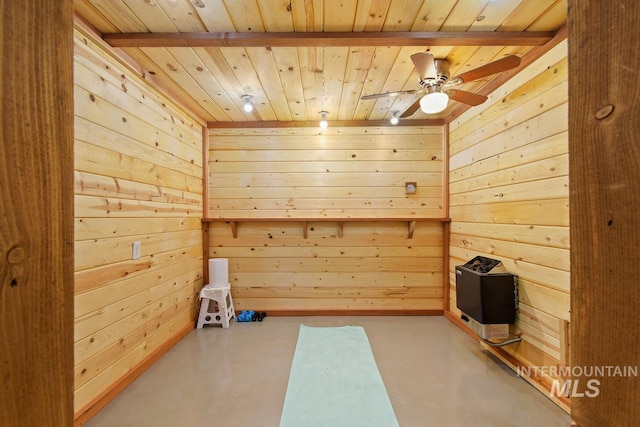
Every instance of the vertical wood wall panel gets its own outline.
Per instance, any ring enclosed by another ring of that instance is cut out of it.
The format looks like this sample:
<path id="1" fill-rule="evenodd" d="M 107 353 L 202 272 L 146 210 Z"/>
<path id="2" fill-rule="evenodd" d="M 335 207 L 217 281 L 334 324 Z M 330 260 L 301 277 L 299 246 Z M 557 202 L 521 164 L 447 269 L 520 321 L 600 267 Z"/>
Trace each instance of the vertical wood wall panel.
<path id="1" fill-rule="evenodd" d="M 638 129 L 640 114 L 640 55 L 635 41 L 640 37 L 640 3 L 632 0 L 617 1 L 615 5 L 601 0 L 571 1 L 569 12 L 569 50 L 571 102 L 569 120 L 571 168 L 570 177 L 571 186 L 572 262 L 572 312 L 575 322 L 570 335 L 572 348 L 571 355 L 575 366 L 613 366 L 622 371 L 636 371 L 631 375 L 598 374 L 580 377 L 579 392 L 587 391 L 587 381 L 598 381 L 597 397 L 587 394 L 576 396 L 572 403 L 572 417 L 576 424 L 583 427 L 636 426 L 640 419 L 640 382 L 637 375 L 640 347 L 640 322 L 637 316 L 640 294 L 638 277 L 640 230 L 638 216 L 640 209 L 640 141 Z M 602 75 L 610 75 L 606 85 L 600 85 Z"/>
<path id="2" fill-rule="evenodd" d="M 72 368 L 73 300 L 73 128 L 72 1 L 35 0 L 25 3 L 0 1 L 0 67 L 2 76 L 0 86 L 0 427 L 70 426 L 73 420 Z"/>
<path id="3" fill-rule="evenodd" d="M 202 215 L 202 126 L 152 89 L 87 34 L 77 28 L 75 36 L 75 231 L 75 409 L 77 417 L 140 364 L 194 321 L 196 295 L 202 285 L 202 248 L 200 219 Z M 132 260 L 132 244 L 135 240 L 141 242 L 141 259 Z"/>
<path id="4" fill-rule="evenodd" d="M 520 310 L 512 333 L 522 336 L 523 343 L 502 348 L 525 365 L 555 366 L 568 360 L 567 349 L 563 342 L 563 326 L 569 319 L 569 247 L 568 175 L 567 44 L 565 40 L 493 94 L 485 105 L 470 110 L 450 124 L 450 188 L 451 232 L 449 277 L 450 281 L 450 310 L 457 316 L 454 267 L 480 255 L 502 260 L 508 271 L 519 276 L 520 290 Z"/>
<path id="5" fill-rule="evenodd" d="M 235 308 L 285 312 L 320 311 L 437 311 L 443 308 L 442 224 L 438 222 L 418 222 L 410 240 L 408 218 L 441 218 L 443 214 L 442 128 L 400 127 L 378 128 L 329 128 L 323 132 L 308 128 L 270 129 L 210 129 L 209 176 L 209 218 L 256 219 L 261 221 L 237 221 L 237 239 L 228 224 L 213 221 L 210 226 L 210 257 L 228 258 Z M 405 182 L 417 182 L 418 192 L 412 195 L 405 194 Z M 337 220 L 324 222 L 313 222 L 316 218 Z M 268 219 L 292 219 L 285 222 L 275 222 Z M 362 221 L 338 221 L 341 219 L 362 219 Z M 391 218 L 399 221 L 374 221 Z"/>

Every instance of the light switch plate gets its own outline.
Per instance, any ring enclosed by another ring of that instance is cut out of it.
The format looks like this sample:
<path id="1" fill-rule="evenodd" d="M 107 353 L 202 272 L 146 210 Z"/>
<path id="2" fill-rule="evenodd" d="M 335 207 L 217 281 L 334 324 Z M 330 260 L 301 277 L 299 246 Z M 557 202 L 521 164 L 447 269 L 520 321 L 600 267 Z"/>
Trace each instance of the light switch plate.
<path id="1" fill-rule="evenodd" d="M 140 258 L 141 256 L 141 243 L 138 241 L 132 243 L 132 259 L 135 260 Z"/>

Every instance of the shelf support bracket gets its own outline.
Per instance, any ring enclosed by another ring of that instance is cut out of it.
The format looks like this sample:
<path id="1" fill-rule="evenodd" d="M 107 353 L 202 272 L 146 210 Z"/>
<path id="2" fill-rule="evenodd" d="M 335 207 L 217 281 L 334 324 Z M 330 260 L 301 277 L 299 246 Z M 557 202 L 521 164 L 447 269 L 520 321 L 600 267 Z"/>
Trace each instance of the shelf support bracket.
<path id="1" fill-rule="evenodd" d="M 344 222 L 340 222 L 342 221 L 338 222 L 338 236 L 339 238 L 343 238 L 344 232 Z"/>
<path id="2" fill-rule="evenodd" d="M 412 240 L 415 229 L 416 225 L 416 221 L 408 221 L 408 238 Z"/>
<path id="3" fill-rule="evenodd" d="M 228 221 L 226 222 L 230 225 L 232 233 L 234 239 L 237 239 L 238 232 L 237 229 L 237 222 L 235 221 Z"/>

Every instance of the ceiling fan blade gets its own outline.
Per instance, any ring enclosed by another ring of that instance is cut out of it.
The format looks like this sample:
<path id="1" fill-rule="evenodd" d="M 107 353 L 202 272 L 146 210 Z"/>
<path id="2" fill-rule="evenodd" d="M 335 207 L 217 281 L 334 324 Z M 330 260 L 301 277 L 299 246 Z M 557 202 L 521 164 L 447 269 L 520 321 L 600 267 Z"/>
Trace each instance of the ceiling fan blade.
<path id="1" fill-rule="evenodd" d="M 418 73 L 420 80 L 424 80 L 430 78 L 435 79 L 437 78 L 437 74 L 434 60 L 433 55 L 427 52 L 420 52 L 414 54 L 410 57 Z"/>
<path id="2" fill-rule="evenodd" d="M 404 111 L 400 116 L 400 118 L 404 118 L 412 116 L 420 107 L 420 98 L 418 98 L 415 102 Z"/>
<path id="3" fill-rule="evenodd" d="M 365 95 L 361 97 L 361 100 L 365 100 L 374 99 L 378 98 L 385 97 L 395 96 L 403 94 L 414 94 L 418 91 L 416 90 L 400 90 L 402 91 L 398 91 L 382 93 L 377 94 Z"/>
<path id="4" fill-rule="evenodd" d="M 511 55 L 477 68 L 455 76 L 452 80 L 457 81 L 457 79 L 462 80 L 458 83 L 463 83 L 475 80 L 514 68 L 520 65 L 521 59 L 515 55 Z"/>
<path id="5" fill-rule="evenodd" d="M 470 92 L 454 89 L 452 89 L 445 92 L 449 97 L 450 99 L 470 105 L 475 106 L 479 105 L 483 103 L 487 100 L 486 96 Z"/>

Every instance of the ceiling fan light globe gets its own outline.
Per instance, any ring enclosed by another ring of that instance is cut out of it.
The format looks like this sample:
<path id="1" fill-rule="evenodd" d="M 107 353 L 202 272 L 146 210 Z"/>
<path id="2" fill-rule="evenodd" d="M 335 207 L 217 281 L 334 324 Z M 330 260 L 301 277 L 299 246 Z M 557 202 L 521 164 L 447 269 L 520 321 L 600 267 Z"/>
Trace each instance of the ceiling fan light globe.
<path id="1" fill-rule="evenodd" d="M 431 114 L 438 113 L 446 109 L 448 102 L 449 98 L 445 93 L 441 92 L 433 92 L 427 94 L 421 98 L 420 103 L 420 107 L 423 112 L 427 114 Z"/>

